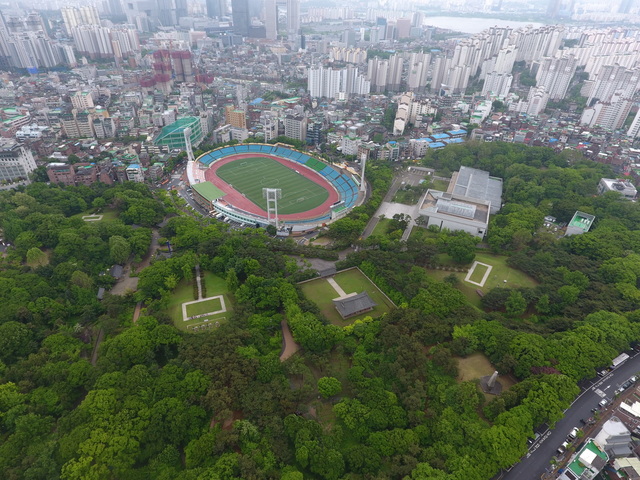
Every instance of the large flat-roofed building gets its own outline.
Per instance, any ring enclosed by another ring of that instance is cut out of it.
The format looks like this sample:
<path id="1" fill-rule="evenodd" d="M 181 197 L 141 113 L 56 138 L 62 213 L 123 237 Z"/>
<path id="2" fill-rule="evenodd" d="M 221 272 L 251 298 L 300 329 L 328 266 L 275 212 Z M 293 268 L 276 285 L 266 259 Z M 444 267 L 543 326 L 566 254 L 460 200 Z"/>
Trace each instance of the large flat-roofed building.
<path id="1" fill-rule="evenodd" d="M 444 228 L 455 231 L 462 230 L 480 238 L 484 237 L 488 228 L 491 203 L 487 201 L 478 200 L 456 194 L 429 189 L 423 198 L 419 210 L 420 215 L 426 217 L 428 221 L 428 226 L 434 225 L 442 229 Z"/>
<path id="2" fill-rule="evenodd" d="M 447 192 L 450 193 L 478 200 L 487 201 L 491 203 L 490 214 L 496 214 L 501 208 L 501 199 L 503 187 L 503 180 L 499 178 L 490 176 L 489 172 L 469 167 L 462 166 L 459 171 L 453 174 Z"/>
<path id="3" fill-rule="evenodd" d="M 609 191 L 613 191 L 619 193 L 623 198 L 627 199 L 632 200 L 636 197 L 637 193 L 637 189 L 630 181 L 623 179 L 616 179 L 602 178 L 598 185 L 598 193 L 601 195 Z"/>
<path id="4" fill-rule="evenodd" d="M 218 188 L 209 181 L 199 183 L 195 183 L 191 185 L 194 192 L 194 201 L 207 210 L 212 210 L 214 201 L 227 194 Z"/>
<path id="5" fill-rule="evenodd" d="M 565 236 L 587 233 L 591 227 L 594 220 L 595 220 L 595 216 L 590 214 L 585 213 L 577 210 L 568 225 L 566 231 Z"/>
<path id="6" fill-rule="evenodd" d="M 490 176 L 489 172 L 469 167 L 462 166 L 459 171 L 453 174 L 446 192 L 435 190 L 428 190 L 420 203 L 419 214 L 427 218 L 429 227 L 433 225 L 455 231 L 462 230 L 480 238 L 485 237 L 488 227 L 490 214 L 495 214 L 500 210 L 503 184 L 502 179 Z"/>

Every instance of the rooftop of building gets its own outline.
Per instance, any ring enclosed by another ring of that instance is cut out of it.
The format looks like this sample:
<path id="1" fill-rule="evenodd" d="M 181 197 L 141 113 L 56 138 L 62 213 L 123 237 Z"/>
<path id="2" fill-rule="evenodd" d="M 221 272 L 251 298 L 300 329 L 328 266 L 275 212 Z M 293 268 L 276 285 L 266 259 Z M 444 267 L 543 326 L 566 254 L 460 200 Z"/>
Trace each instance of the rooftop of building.
<path id="1" fill-rule="evenodd" d="M 453 174 L 447 192 L 466 197 L 491 202 L 492 207 L 500 207 L 502 201 L 503 179 L 489 176 L 489 172 L 465 166 L 461 166 L 459 171 Z"/>
<path id="2" fill-rule="evenodd" d="M 487 223 L 489 219 L 489 203 L 445 192 L 429 189 L 423 200 L 420 210 L 424 210 L 428 212 L 438 213 L 466 219 L 467 220 Z"/>
<path id="3" fill-rule="evenodd" d="M 586 232 L 589 230 L 592 224 L 596 217 L 593 215 L 578 211 L 576 212 L 571 220 L 568 225 L 570 227 L 578 228 Z"/>
<path id="4" fill-rule="evenodd" d="M 574 459 L 566 468 L 579 477 L 589 468 L 599 471 L 604 467 L 608 459 L 607 454 L 598 448 L 593 439 L 590 439 L 580 451 L 576 455 Z"/>
<path id="5" fill-rule="evenodd" d="M 208 201 L 213 201 L 224 196 L 226 194 L 212 183 L 208 181 L 194 184 L 192 184 L 192 187 L 197 193 Z"/>

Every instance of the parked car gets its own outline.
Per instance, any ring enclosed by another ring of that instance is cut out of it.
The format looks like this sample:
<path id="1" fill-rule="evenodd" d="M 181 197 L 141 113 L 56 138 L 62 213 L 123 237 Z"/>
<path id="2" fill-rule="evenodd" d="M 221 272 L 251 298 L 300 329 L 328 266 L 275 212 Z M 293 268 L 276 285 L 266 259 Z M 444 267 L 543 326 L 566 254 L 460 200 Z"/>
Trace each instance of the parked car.
<path id="1" fill-rule="evenodd" d="M 563 454 L 566 450 L 569 444 L 570 443 L 565 441 L 559 446 L 557 450 L 558 454 Z"/>
<path id="2" fill-rule="evenodd" d="M 570 433 L 569 432 L 568 437 L 570 440 L 574 440 L 577 436 L 579 432 L 579 428 L 575 427 L 574 427 Z"/>

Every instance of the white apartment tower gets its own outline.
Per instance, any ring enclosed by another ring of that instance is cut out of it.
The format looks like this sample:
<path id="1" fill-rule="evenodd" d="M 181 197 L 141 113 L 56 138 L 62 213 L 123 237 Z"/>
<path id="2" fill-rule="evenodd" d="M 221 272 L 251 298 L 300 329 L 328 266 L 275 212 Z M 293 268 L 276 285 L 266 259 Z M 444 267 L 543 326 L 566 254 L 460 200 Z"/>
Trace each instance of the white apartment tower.
<path id="1" fill-rule="evenodd" d="M 66 30 L 68 35 L 73 35 L 73 29 L 78 26 L 83 25 L 100 25 L 100 19 L 96 7 L 92 5 L 87 5 L 80 7 L 65 7 L 61 8 L 61 12 Z"/>
<path id="2" fill-rule="evenodd" d="M 416 91 L 423 92 L 428 82 L 428 71 L 431 58 L 430 54 L 420 53 L 412 53 L 409 59 L 409 70 L 407 80 L 407 86 L 410 91 Z"/>
<path id="3" fill-rule="evenodd" d="M 482 96 L 489 96 L 503 98 L 507 96 L 511 88 L 513 77 L 510 73 L 504 73 L 492 72 L 487 74 L 483 85 Z"/>
<path id="4" fill-rule="evenodd" d="M 565 97 L 571 81 L 575 73 L 577 65 L 577 60 L 573 54 L 559 58 L 554 58 L 546 57 L 541 60 L 536 77 L 537 86 L 545 88 L 549 95 L 549 98 L 553 100 L 560 100 Z"/>

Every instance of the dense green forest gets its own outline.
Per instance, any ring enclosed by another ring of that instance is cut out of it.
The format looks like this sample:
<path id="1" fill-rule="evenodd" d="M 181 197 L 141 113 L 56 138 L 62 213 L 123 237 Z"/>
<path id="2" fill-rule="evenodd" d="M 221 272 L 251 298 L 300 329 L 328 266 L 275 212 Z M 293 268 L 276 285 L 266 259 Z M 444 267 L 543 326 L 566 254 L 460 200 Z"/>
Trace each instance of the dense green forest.
<path id="1" fill-rule="evenodd" d="M 338 246 L 358 246 L 335 266 L 340 269 L 358 265 L 399 307 L 379 318 L 368 317 L 346 326 L 331 325 L 318 306 L 305 297 L 298 283 L 315 275 L 306 258 L 337 259 L 337 253 L 270 237 L 262 229 L 230 230 L 225 223 L 191 217 L 175 209 L 169 196 L 130 182 L 119 186 L 65 187 L 36 183 L 18 191 L 0 192 L 0 226 L 3 238 L 12 244 L 0 261 L 0 467 L 3 479 L 90 480 L 370 479 L 481 480 L 518 461 L 538 424 L 554 424 L 579 392 L 577 382 L 589 377 L 640 338 L 640 254 L 640 214 L 637 204 L 621 200 L 617 194 L 595 195 L 599 178 L 612 175 L 608 167 L 547 149 L 496 143 L 468 144 L 431 152 L 422 162 L 445 175 L 464 165 L 485 169 L 504 180 L 503 209 L 493 217 L 485 244 L 478 247 L 468 235 L 422 229 L 403 243 L 395 233 L 403 220 L 395 219 L 388 231 L 360 241 L 359 236 L 391 182 L 391 167 L 374 163 L 366 170 L 374 191 L 370 202 L 331 226 L 328 233 Z M 176 328 L 169 310 L 178 285 L 195 285 L 195 265 L 224 282 L 233 299 L 233 314 L 218 328 L 192 334 Z M 528 287 L 498 286 L 472 302 L 455 275 L 437 276 L 439 266 L 465 265 L 481 254 L 499 254 L 509 268 L 531 279 Z M 459 381 L 459 360 L 479 352 L 514 383 L 499 396 L 487 399 L 474 381 Z M 566 223 L 577 209 L 597 216 L 589 233 L 563 238 L 543 225 L 546 214 Z M 113 264 L 124 264 L 138 280 L 136 291 L 108 294 L 115 281 L 107 272 Z M 281 321 L 285 320 L 301 350 L 283 362 Z M 154 236 L 170 242 L 173 250 L 145 264 Z M 81 215 L 103 213 L 102 221 L 86 222 Z M 143 314 L 133 323 L 134 307 L 140 302 Z M 100 301 L 96 296 L 100 287 L 108 290 Z"/>

